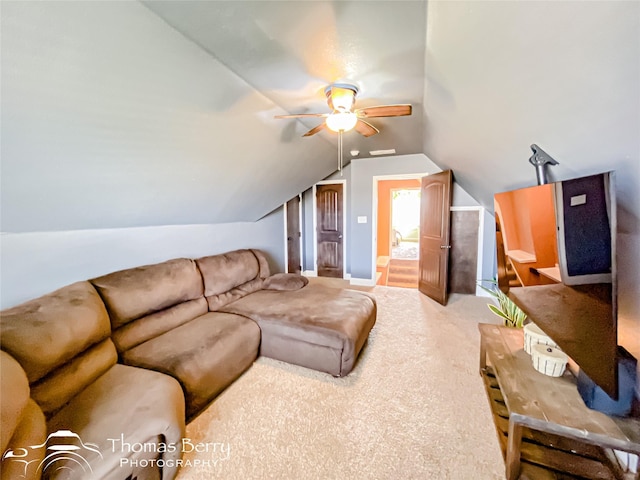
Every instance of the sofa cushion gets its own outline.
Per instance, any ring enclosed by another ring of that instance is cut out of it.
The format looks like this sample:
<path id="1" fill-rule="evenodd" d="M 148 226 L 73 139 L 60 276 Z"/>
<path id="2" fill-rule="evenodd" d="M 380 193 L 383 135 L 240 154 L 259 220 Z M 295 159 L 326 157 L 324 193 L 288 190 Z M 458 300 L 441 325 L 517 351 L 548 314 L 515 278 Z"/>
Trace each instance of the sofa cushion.
<path id="1" fill-rule="evenodd" d="M 270 290 L 297 290 L 307 285 L 310 282 L 307 278 L 301 275 L 288 273 L 278 273 L 269 277 L 264 280 L 262 288 Z"/>
<path id="2" fill-rule="evenodd" d="M 224 305 L 262 288 L 262 280 L 269 276 L 269 266 L 263 253 L 257 250 L 243 249 L 217 255 L 203 257 L 196 260 L 204 282 L 204 294 L 209 304 L 209 311 L 215 311 Z"/>
<path id="3" fill-rule="evenodd" d="M 220 308 L 249 294 L 257 291 L 261 289 L 263 284 L 263 279 L 259 278 L 256 278 L 226 292 L 217 295 L 213 295 L 206 297 L 208 308 L 209 311 L 213 312 L 219 310 Z"/>
<path id="4" fill-rule="evenodd" d="M 208 305 L 204 296 L 199 298 L 182 303 L 158 312 L 153 313 L 126 324 L 113 332 L 112 338 L 119 352 L 123 352 L 171 330 L 201 315 L 205 314 L 208 310 Z"/>
<path id="5" fill-rule="evenodd" d="M 373 298 L 360 292 L 350 290 L 330 288 L 318 285 L 308 285 L 302 289 L 290 291 L 260 290 L 224 307 L 220 311 L 246 316 L 257 322 L 261 330 L 260 354 L 272 358 L 341 376 L 349 373 L 376 320 L 376 304 Z"/>
<path id="6" fill-rule="evenodd" d="M 203 285 L 200 273 L 193 260 L 183 258 L 170 260 L 162 263 L 123 270 L 90 280 L 100 294 L 108 310 L 112 326 L 114 330 L 133 320 L 203 296 Z"/>
<path id="7" fill-rule="evenodd" d="M 117 353 L 113 343 L 110 339 L 106 339 L 91 347 L 73 359 L 33 384 L 31 388 L 31 396 L 39 405 L 48 418 L 69 401 L 73 397 L 102 375 L 117 362 Z"/>
<path id="8" fill-rule="evenodd" d="M 216 312 L 212 312 L 201 316 L 170 331 L 123 353 L 122 360 L 125 364 L 158 371 L 172 376 L 180 382 L 185 393 L 187 418 L 191 419 L 207 406 L 209 402 L 251 365 L 257 356 L 260 342 L 260 330 L 256 323 L 246 318 L 235 315 Z"/>
<path id="9" fill-rule="evenodd" d="M 180 441 L 184 434 L 184 399 L 181 388 L 175 380 L 168 376 L 151 371 L 117 364 L 85 389 L 48 421 L 49 433 L 70 431 L 78 436 L 84 444 L 91 443 L 98 447 L 91 450 L 78 450 L 87 461 L 93 473 L 92 478 L 116 479 L 135 478 L 158 478 L 150 472 L 154 469 L 146 466 L 146 472 L 136 472 L 131 463 L 121 464 L 121 459 L 137 458 L 140 447 L 135 444 L 142 444 L 147 451 L 152 450 L 156 459 L 163 458 L 165 466 L 162 473 L 162 479 L 173 479 L 177 471 L 176 461 L 181 455 Z M 71 479 L 84 480 L 88 476 L 79 463 L 68 462 L 63 468 L 51 473 L 49 479 Z M 176 449 L 158 453 L 160 443 L 177 445 Z"/>
<path id="10" fill-rule="evenodd" d="M 40 379 L 56 368 L 61 366 L 88 348 L 110 336 L 111 331 L 107 312 L 97 292 L 89 282 L 83 281 L 62 288 L 56 291 L 2 312 L 0 316 L 0 346 L 20 363 L 31 383 Z"/>

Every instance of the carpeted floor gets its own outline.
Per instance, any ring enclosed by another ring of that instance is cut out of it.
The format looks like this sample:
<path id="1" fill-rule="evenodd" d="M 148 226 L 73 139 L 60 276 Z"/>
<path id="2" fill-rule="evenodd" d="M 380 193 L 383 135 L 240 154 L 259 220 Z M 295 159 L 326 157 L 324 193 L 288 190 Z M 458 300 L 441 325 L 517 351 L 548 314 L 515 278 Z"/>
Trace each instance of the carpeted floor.
<path id="1" fill-rule="evenodd" d="M 417 290 L 381 287 L 372 290 L 378 301 L 378 321 L 354 371 L 344 379 L 261 357 L 246 373 L 219 396 L 210 407 L 187 427 L 187 437 L 192 444 L 210 444 L 208 453 L 187 453 L 184 458 L 193 464 L 182 469 L 179 480 L 242 479 L 497 479 L 504 478 L 504 467 L 484 390 L 478 373 L 479 341 L 477 322 L 497 322 L 486 307 L 487 299 L 454 294 L 445 308 L 421 295 Z M 209 465 L 196 465 L 197 461 L 209 461 Z"/>

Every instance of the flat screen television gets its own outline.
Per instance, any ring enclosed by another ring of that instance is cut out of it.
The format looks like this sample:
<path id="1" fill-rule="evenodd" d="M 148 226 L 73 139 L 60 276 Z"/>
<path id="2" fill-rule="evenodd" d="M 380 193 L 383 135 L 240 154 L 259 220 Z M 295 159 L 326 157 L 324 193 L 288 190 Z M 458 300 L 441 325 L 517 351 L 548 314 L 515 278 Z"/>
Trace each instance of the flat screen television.
<path id="1" fill-rule="evenodd" d="M 593 381 L 613 399 L 618 398 L 616 270 L 616 207 L 613 171 L 601 174 L 530 187 L 496 194 L 494 198 L 498 265 L 498 284 L 527 314 Z"/>

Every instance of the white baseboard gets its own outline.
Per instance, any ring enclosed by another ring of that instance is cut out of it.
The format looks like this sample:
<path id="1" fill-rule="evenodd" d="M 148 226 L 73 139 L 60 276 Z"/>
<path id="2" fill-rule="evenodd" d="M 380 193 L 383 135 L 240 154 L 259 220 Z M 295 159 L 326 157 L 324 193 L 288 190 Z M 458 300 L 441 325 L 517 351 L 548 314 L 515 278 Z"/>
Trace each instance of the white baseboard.
<path id="1" fill-rule="evenodd" d="M 362 286 L 375 286 L 375 280 L 373 279 L 359 278 L 352 278 L 354 277 L 350 278 L 350 283 L 351 285 Z"/>
<path id="2" fill-rule="evenodd" d="M 482 297 L 493 298 L 490 294 L 478 286 L 477 288 L 476 286 L 476 291 L 475 295 L 478 296 Z"/>
<path id="3" fill-rule="evenodd" d="M 309 277 L 317 277 L 317 272 L 308 270 L 302 272 L 302 275 Z"/>

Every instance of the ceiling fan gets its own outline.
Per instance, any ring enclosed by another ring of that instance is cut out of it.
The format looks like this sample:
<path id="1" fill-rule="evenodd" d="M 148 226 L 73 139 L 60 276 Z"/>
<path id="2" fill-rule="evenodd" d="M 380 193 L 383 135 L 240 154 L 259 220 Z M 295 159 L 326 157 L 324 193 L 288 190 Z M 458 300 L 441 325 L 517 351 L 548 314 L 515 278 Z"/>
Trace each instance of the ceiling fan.
<path id="1" fill-rule="evenodd" d="M 379 129 L 362 119 L 364 118 L 406 116 L 412 114 L 412 106 L 408 104 L 401 104 L 367 107 L 354 110 L 355 97 L 359 91 L 358 87 L 349 83 L 333 83 L 325 88 L 325 93 L 331 113 L 310 113 L 283 115 L 275 115 L 276 119 L 284 119 L 314 117 L 326 118 L 324 122 L 305 133 L 304 137 L 310 136 L 327 129 L 338 133 L 338 170 L 342 172 L 343 160 L 343 133 L 354 129 L 363 136 L 368 137 L 379 133 Z"/>
<path id="2" fill-rule="evenodd" d="M 323 123 L 306 132 L 303 136 L 311 136 L 327 128 L 335 132 L 346 132 L 354 129 L 367 138 L 380 132 L 377 128 L 364 120 L 364 118 L 404 116 L 411 115 L 413 107 L 409 104 L 401 104 L 367 107 L 354 110 L 355 98 L 359 90 L 357 86 L 347 83 L 333 83 L 325 88 L 325 94 L 332 113 L 310 113 L 283 115 L 276 115 L 275 118 L 282 119 L 313 117 L 326 118 Z"/>

